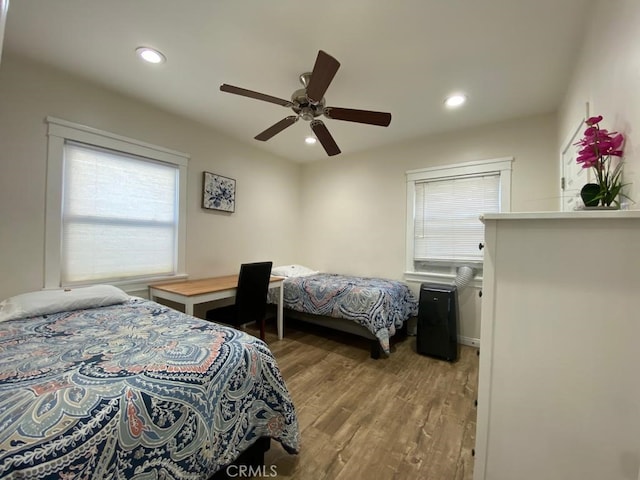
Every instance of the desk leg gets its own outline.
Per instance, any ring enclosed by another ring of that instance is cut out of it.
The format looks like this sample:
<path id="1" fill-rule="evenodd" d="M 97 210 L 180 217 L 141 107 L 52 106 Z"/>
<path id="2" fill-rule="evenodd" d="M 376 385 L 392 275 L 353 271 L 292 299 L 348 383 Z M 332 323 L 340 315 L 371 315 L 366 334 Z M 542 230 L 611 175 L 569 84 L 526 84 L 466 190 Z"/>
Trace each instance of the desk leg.
<path id="1" fill-rule="evenodd" d="M 281 284 L 279 288 L 278 296 L 277 315 L 277 325 L 278 339 L 282 340 L 283 336 L 283 284 Z"/>
<path id="2" fill-rule="evenodd" d="M 185 309 L 185 313 L 189 315 L 193 316 L 194 310 L 194 306 L 193 302 L 188 302 L 188 301 L 184 303 Z"/>

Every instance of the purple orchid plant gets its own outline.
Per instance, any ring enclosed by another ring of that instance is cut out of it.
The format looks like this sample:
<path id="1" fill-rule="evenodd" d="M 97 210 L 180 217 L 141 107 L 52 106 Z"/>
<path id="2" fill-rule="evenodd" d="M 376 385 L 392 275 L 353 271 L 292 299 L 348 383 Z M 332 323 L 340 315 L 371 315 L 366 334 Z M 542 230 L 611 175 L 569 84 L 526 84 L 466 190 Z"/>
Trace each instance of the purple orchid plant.
<path id="1" fill-rule="evenodd" d="M 576 160 L 584 168 L 593 168 L 596 176 L 596 181 L 600 188 L 599 193 L 594 197 L 604 206 L 610 206 L 612 203 L 619 207 L 618 195 L 627 196 L 621 193 L 622 183 L 621 184 L 622 161 L 618 161 L 616 165 L 612 167 L 612 157 L 622 157 L 623 153 L 622 146 L 624 142 L 623 134 L 616 132 L 610 132 L 606 129 L 600 128 L 599 124 L 602 120 L 603 116 L 595 116 L 584 121 L 588 127 L 585 131 L 583 139 L 575 144 L 582 147 Z"/>

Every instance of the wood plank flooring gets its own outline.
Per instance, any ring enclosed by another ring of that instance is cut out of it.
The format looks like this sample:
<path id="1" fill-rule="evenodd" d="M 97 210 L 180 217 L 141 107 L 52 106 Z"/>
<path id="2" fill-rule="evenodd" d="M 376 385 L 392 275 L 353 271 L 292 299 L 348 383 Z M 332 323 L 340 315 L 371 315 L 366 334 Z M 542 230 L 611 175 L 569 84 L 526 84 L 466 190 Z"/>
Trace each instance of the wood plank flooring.
<path id="1" fill-rule="evenodd" d="M 266 466 L 275 465 L 278 479 L 323 480 L 356 480 L 360 479 L 393 480 L 472 480 L 473 450 L 475 443 L 478 358 L 476 348 L 462 346 L 459 360 L 453 364 L 417 354 L 415 350 L 415 336 L 393 340 L 391 357 L 378 360 L 369 359 L 369 343 L 365 339 L 307 324 L 285 321 L 285 339 L 278 340 L 273 323 L 267 327 L 267 341 L 277 360 L 296 407 L 302 439 L 301 454 L 294 456 L 287 454 L 278 442 L 273 442 L 265 460 Z M 254 327 L 247 327 L 249 333 L 258 334 Z"/>

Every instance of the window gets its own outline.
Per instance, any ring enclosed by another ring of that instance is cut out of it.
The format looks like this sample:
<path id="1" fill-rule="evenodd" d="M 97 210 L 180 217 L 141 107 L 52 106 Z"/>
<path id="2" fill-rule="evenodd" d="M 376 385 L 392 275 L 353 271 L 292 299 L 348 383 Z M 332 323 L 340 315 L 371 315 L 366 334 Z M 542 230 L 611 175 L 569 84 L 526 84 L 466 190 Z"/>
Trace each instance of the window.
<path id="1" fill-rule="evenodd" d="M 125 285 L 184 275 L 186 171 L 187 155 L 57 119 L 49 118 L 49 140 L 45 268 L 45 288 L 51 288 L 69 285 L 107 282 Z"/>
<path id="2" fill-rule="evenodd" d="M 481 214 L 508 211 L 510 203 L 510 176 L 512 159 L 498 159 L 411 171 L 407 173 L 407 272 L 427 272 L 445 274 L 452 273 L 454 267 L 464 264 L 482 265 L 483 252 L 478 245 L 484 241 L 484 226 L 479 218 Z"/>

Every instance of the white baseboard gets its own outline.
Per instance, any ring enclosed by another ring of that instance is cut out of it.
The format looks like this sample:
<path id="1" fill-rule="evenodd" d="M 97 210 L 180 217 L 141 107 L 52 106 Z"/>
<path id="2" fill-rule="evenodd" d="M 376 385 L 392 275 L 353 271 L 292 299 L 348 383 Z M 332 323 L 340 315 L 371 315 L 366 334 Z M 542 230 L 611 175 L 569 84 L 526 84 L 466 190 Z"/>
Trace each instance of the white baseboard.
<path id="1" fill-rule="evenodd" d="M 461 344 L 477 348 L 480 348 L 480 339 L 476 338 L 469 337 L 463 336 L 458 336 L 458 342 Z"/>

